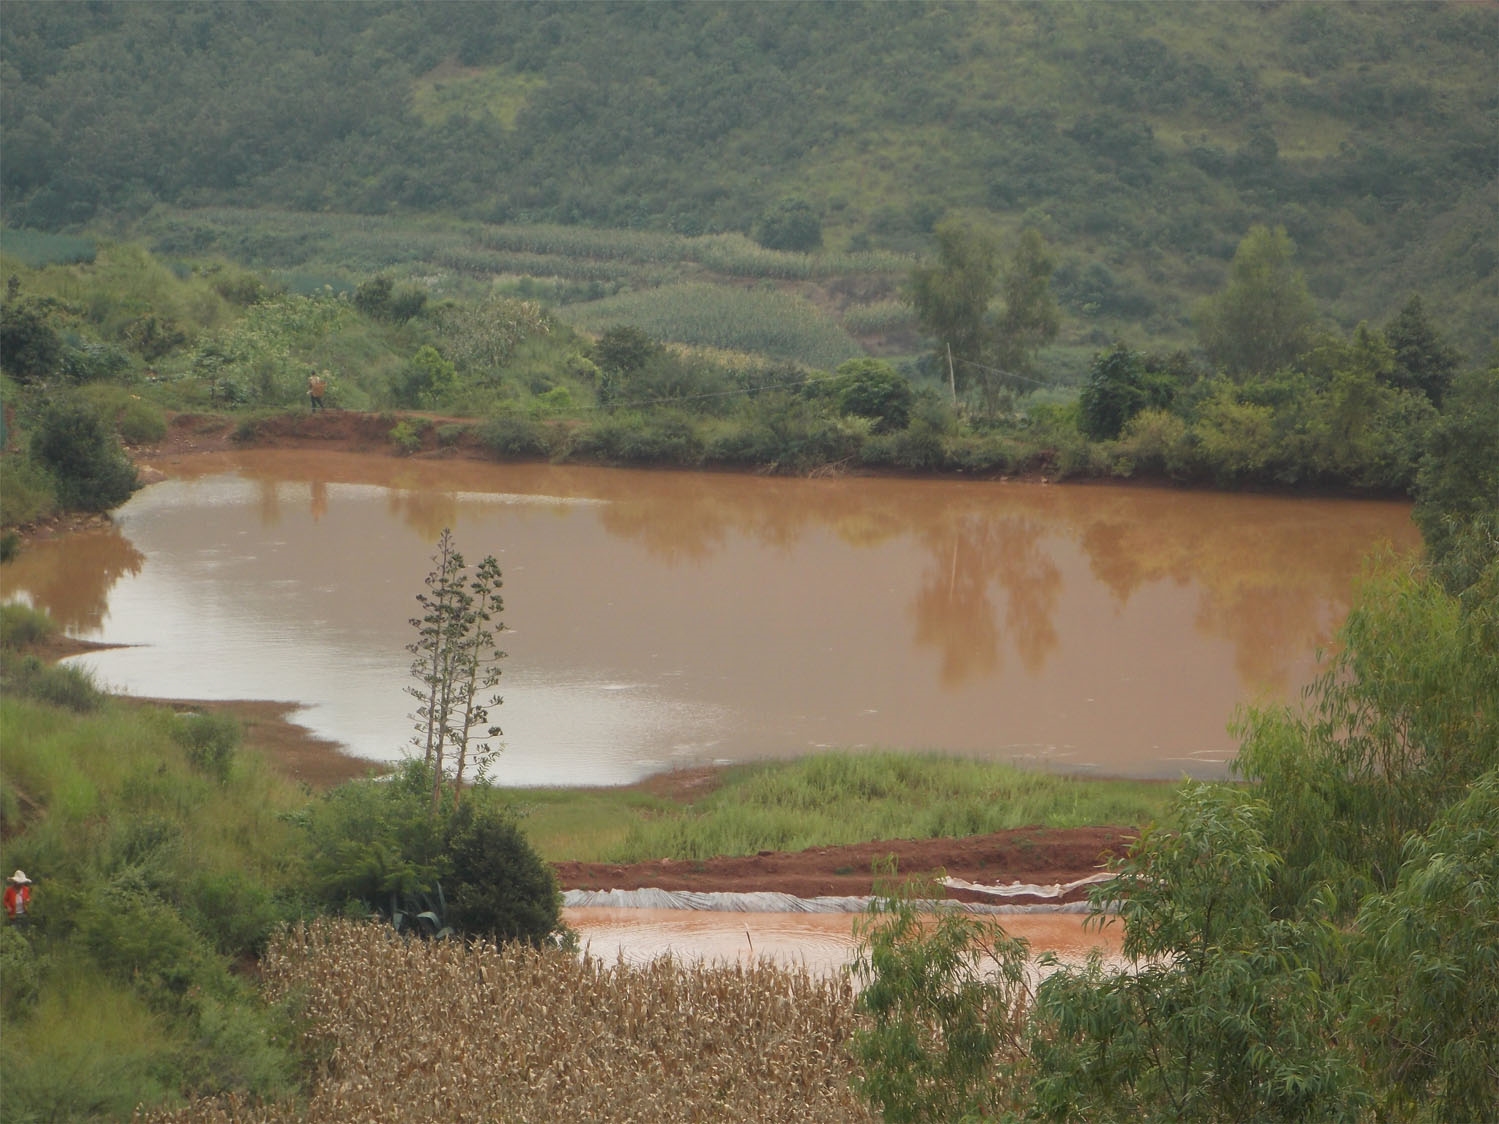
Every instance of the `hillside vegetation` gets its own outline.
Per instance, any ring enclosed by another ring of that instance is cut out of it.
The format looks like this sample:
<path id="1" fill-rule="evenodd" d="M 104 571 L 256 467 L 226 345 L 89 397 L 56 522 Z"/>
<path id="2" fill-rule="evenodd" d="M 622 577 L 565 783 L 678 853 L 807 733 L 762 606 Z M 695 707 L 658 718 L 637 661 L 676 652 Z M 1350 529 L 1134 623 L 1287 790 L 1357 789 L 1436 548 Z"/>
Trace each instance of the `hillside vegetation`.
<path id="1" fill-rule="evenodd" d="M 846 254 L 921 255 L 943 214 L 974 216 L 1005 233 L 1033 227 L 1057 249 L 1055 288 L 1069 320 L 1060 342 L 1088 352 L 1123 334 L 1135 346 L 1165 347 L 1189 340 L 1193 302 L 1219 285 L 1234 247 L 1254 223 L 1285 227 L 1298 246 L 1312 294 L 1339 329 L 1388 318 L 1417 290 L 1460 348 L 1477 360 L 1496 336 L 1495 61 L 1499 24 L 1491 7 L 1471 4 L 599 4 L 257 5 L 240 3 L 63 5 L 14 2 L 0 30 L 7 157 L 0 172 L 8 224 L 55 231 L 89 226 L 152 239 L 168 254 L 221 252 L 250 265 L 330 275 L 395 267 L 432 285 L 454 276 L 542 279 L 550 298 L 586 301 L 682 278 L 682 269 L 722 272 L 698 236 L 736 236 L 728 257 L 762 246 L 788 259 Z M 795 265 L 789 279 L 819 274 L 815 297 L 836 311 L 856 304 L 865 323 L 894 293 L 903 270 L 855 256 L 832 267 Z M 646 264 L 546 230 L 656 232 Z M 359 256 L 329 243 L 353 225 L 338 215 L 379 216 Z M 895 350 L 915 351 L 909 321 Z"/>

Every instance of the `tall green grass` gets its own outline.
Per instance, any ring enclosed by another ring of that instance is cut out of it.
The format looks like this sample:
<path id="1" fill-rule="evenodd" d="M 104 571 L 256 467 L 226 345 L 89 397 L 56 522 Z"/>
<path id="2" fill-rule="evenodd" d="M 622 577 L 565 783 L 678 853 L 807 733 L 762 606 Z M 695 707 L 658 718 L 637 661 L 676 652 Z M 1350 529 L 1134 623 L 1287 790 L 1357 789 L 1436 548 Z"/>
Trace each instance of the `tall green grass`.
<path id="1" fill-rule="evenodd" d="M 56 625 L 48 614 L 20 603 L 6 603 L 0 606 L 0 649 L 18 650 L 40 643 L 56 634 Z"/>
<path id="2" fill-rule="evenodd" d="M 5 696 L 0 701 L 0 807 L 4 812 L 0 862 L 25 869 L 35 881 L 30 923 L 0 931 L 8 1001 L 0 1012 L 0 1058 L 6 1120 L 125 1119 L 139 1103 L 172 1103 L 181 1096 L 235 1090 L 280 1097 L 294 1092 L 296 1068 L 292 1033 L 281 1012 L 265 1008 L 231 966 L 262 947 L 281 924 L 297 915 L 298 835 L 292 819 L 307 797 L 252 756 L 237 754 L 238 726 L 101 696 L 93 712 L 77 714 L 16 679 L 8 655 Z"/>
<path id="3" fill-rule="evenodd" d="M 1156 782 L 1073 778 L 941 755 L 843 752 L 727 770 L 713 790 L 688 804 L 675 804 L 631 790 L 519 790 L 506 797 L 525 812 L 526 834 L 540 853 L 550 860 L 632 862 L 663 857 L 684 860 L 848 844 L 872 840 L 962 836 L 1030 826 L 1054 828 L 1110 824 L 1143 825 L 1164 815 L 1172 787 Z"/>

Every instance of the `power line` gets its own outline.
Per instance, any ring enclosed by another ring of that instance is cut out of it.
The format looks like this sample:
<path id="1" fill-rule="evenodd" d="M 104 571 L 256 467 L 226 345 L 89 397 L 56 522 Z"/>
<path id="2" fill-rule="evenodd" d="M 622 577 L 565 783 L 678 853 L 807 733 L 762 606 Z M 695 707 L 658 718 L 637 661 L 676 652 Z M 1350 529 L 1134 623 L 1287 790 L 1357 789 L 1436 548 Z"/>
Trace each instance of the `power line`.
<path id="1" fill-rule="evenodd" d="M 1053 388 L 1056 384 L 1043 381 L 1013 372 L 991 367 L 960 357 L 954 357 L 955 362 L 1005 377 L 1029 382 L 1044 388 Z"/>

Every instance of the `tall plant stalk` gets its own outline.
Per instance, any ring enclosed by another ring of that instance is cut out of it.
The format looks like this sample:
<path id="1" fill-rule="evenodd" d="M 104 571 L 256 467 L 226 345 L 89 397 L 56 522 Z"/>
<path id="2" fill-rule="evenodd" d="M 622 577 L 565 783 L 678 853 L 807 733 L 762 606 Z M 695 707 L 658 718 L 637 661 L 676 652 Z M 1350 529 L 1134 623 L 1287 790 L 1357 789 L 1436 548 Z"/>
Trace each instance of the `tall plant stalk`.
<path id="1" fill-rule="evenodd" d="M 472 764 L 481 774 L 496 755 L 486 740 L 469 747 L 475 731 L 482 728 L 490 738 L 500 734 L 498 726 L 488 726 L 489 709 L 501 703 L 499 696 L 485 697 L 499 681 L 498 661 L 505 656 L 495 645 L 495 634 L 504 627 L 496 618 L 504 606 L 500 596 L 501 572 L 493 556 L 484 557 L 470 581 L 465 560 L 454 544 L 447 528 L 440 537 L 432 571 L 425 578 L 426 591 L 416 596 L 423 614 L 410 620 L 418 635 L 406 648 L 414 656 L 410 671 L 417 683 L 405 688 L 419 703 L 413 715 L 415 732 L 411 740 L 432 772 L 432 810 L 439 808 L 449 762 L 453 762 L 453 798 L 456 805 L 465 775 Z"/>

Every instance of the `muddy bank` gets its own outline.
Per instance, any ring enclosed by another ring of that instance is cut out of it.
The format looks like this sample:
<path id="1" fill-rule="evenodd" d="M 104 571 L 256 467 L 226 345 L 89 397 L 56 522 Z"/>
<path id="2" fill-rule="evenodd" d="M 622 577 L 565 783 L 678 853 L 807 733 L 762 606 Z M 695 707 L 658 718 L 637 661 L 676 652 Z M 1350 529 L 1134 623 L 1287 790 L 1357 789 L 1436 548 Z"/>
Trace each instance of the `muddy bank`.
<path id="1" fill-rule="evenodd" d="M 629 864 L 563 862 L 554 865 L 563 889 L 655 889 L 712 892 L 774 891 L 805 898 L 824 896 L 868 896 L 891 880 L 882 871 L 894 860 L 898 880 L 941 874 L 979 884 L 1022 883 L 1043 886 L 1077 881 L 1101 870 L 1111 855 L 1122 855 L 1139 832 L 1130 828 L 1108 826 L 1070 829 L 1024 828 L 978 836 L 924 840 L 887 840 L 793 852 L 765 852 L 752 856 L 689 861 L 666 860 Z M 1014 904 L 1086 901 L 1085 887 L 1059 898 L 1021 897 L 1006 900 Z M 983 895 L 957 889 L 945 889 L 939 895 L 963 901 L 993 901 Z"/>

